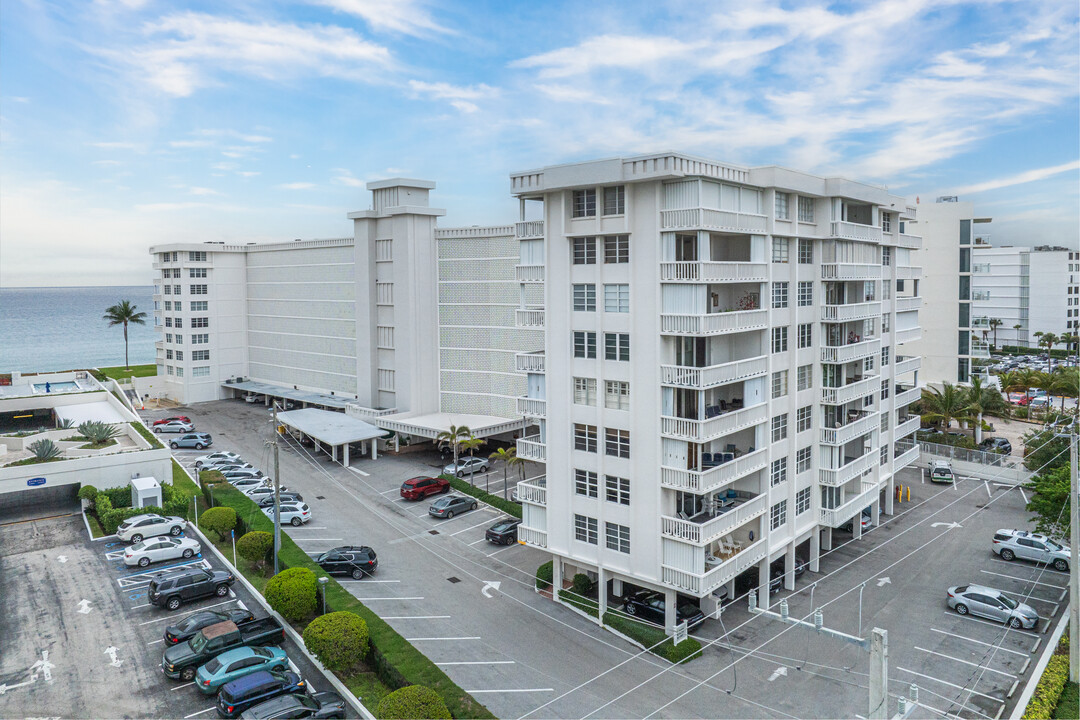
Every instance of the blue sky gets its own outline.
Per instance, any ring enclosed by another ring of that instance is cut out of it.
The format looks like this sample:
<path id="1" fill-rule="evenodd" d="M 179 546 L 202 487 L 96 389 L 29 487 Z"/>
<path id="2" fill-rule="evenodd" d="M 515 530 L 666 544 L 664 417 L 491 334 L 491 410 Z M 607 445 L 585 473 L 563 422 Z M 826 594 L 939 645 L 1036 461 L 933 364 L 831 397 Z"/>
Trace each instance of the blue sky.
<path id="1" fill-rule="evenodd" d="M 260 241 L 350 235 L 346 213 L 369 206 L 365 181 L 399 175 L 436 180 L 434 204 L 449 209 L 442 226 L 503 223 L 516 219 L 507 174 L 541 165 L 672 149 L 745 165 L 774 164 L 887 184 L 891 190 L 924 201 L 957 193 L 991 217 L 994 243 L 1077 245 L 1080 225 L 1080 78 L 1076 0 L 840 3 L 748 2 L 426 2 L 422 0 L 310 0 L 306 2 L 103 0 L 5 0 L 0 25 L 0 284 L 7 286 L 135 284 L 150 283 L 149 244 L 175 241 Z"/>

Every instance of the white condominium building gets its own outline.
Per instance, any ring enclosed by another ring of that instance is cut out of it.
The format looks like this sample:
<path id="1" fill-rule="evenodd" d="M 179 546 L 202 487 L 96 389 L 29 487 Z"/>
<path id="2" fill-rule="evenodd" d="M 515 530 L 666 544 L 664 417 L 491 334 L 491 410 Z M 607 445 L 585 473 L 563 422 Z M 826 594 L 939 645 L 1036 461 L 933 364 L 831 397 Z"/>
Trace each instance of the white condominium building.
<path id="1" fill-rule="evenodd" d="M 538 431 L 518 442 L 518 455 L 546 463 L 546 478 L 518 485 L 525 512 L 519 538 L 552 552 L 557 583 L 576 572 L 588 573 L 607 590 L 621 595 L 627 584 L 665 592 L 669 628 L 673 626 L 676 593 L 711 600 L 724 588 L 733 597 L 736 577 L 754 567 L 765 590 L 771 563 L 783 558 L 786 586 L 792 588 L 797 547 L 816 572 L 819 552 L 831 546 L 831 530 L 852 520 L 859 535 L 863 508 L 892 513 L 894 473 L 918 456 L 912 440 L 920 421 L 906 409 L 920 394 L 920 358 L 903 356 L 901 344 L 919 338 L 920 270 L 910 260 L 921 239 L 903 232 L 915 209 L 880 187 L 773 167 L 744 168 L 673 153 L 554 166 L 511 175 L 512 191 L 521 201 L 518 325 L 545 330 L 541 343 L 524 347 L 517 366 L 529 377 L 525 406 Z"/>

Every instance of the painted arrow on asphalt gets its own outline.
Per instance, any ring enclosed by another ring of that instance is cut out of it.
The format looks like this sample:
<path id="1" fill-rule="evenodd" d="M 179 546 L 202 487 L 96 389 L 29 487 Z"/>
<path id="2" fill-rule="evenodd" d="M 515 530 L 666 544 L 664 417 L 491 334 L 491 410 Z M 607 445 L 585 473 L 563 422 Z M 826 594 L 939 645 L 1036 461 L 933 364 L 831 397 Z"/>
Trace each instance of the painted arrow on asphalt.
<path id="1" fill-rule="evenodd" d="M 82 614 L 87 614 L 91 612 L 90 601 L 86 599 L 82 599 L 78 604 L 78 612 Z"/>
<path id="2" fill-rule="evenodd" d="M 937 523 L 932 523 L 931 528 L 942 526 L 946 527 L 950 529 L 960 528 L 963 526 L 956 522 L 944 523 L 946 522 L 935 522 Z"/>
<path id="3" fill-rule="evenodd" d="M 61 563 L 66 563 L 68 558 L 64 555 L 59 555 L 58 557 L 57 555 L 57 560 Z"/>
<path id="4" fill-rule="evenodd" d="M 119 649 L 114 646 L 110 646 L 104 650 L 104 654 L 106 654 L 110 656 L 111 661 L 110 665 L 116 667 L 120 667 L 123 661 L 117 659 L 116 654 Z"/>
<path id="5" fill-rule="evenodd" d="M 39 673 L 42 674 L 46 682 L 52 682 L 51 670 L 56 666 L 48 660 L 49 651 L 42 651 L 42 659 L 34 663 L 30 668 L 31 672 L 30 682 L 35 681 Z"/>
<path id="6" fill-rule="evenodd" d="M 0 684 L 0 696 L 4 695 L 7 691 L 13 689 L 27 685 L 31 684 L 34 680 L 29 680 L 21 683 L 14 684 L 12 685 Z"/>
<path id="7" fill-rule="evenodd" d="M 772 673 L 768 679 L 771 682 L 782 676 L 787 676 L 787 668 L 784 666 L 780 666 Z"/>
<path id="8" fill-rule="evenodd" d="M 891 580 L 887 575 L 877 580 L 877 586 L 880 587 L 884 586 L 886 584 L 890 584 Z"/>
<path id="9" fill-rule="evenodd" d="M 482 593 L 486 598 L 490 598 L 493 596 L 489 592 L 490 589 L 499 590 L 501 583 L 500 581 L 485 581 L 484 586 L 482 589 Z"/>

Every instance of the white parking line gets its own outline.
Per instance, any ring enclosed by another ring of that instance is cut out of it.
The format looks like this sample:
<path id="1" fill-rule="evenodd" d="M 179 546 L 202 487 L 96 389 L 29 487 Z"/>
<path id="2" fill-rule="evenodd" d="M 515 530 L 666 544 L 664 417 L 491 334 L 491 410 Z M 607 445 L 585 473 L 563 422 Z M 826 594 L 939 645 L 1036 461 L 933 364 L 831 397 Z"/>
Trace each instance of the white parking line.
<path id="1" fill-rule="evenodd" d="M 996 645 L 992 643 L 988 643 L 964 636 L 951 633 L 941 630 L 935 628 L 931 628 L 931 631 L 977 644 L 988 647 L 995 647 L 1001 651 L 1007 652 L 1025 657 L 1029 657 L 1030 653 L 1013 650 Z"/>
<path id="2" fill-rule="evenodd" d="M 437 662 L 436 665 L 441 666 L 474 665 L 496 665 L 515 664 L 515 661 L 453 661 L 449 662 Z"/>
<path id="3" fill-rule="evenodd" d="M 358 580 L 350 578 L 342 578 L 337 580 L 340 582 L 356 582 L 368 584 L 373 583 L 400 583 L 400 580 L 388 580 L 390 579 L 378 580 L 370 579 L 366 578 Z"/>
<path id="4" fill-rule="evenodd" d="M 1060 586 L 1055 584 L 1036 581 L 1022 578 L 1002 573 L 998 573 L 981 569 L 980 572 L 996 576 L 1010 578 L 1025 583 L 1030 583 L 1036 585 L 1051 587 L 1057 590 L 1061 590 L 1065 586 Z"/>
<path id="5" fill-rule="evenodd" d="M 962 616 L 957 613 L 948 611 L 944 611 L 942 614 L 964 620 L 985 624 L 1000 629 L 1004 627 L 1004 623 L 997 623 L 969 616 Z M 1038 633 L 1030 630 L 1018 629 L 1010 629 L 1011 632 L 1032 636 L 1038 636 Z"/>
<path id="6" fill-rule="evenodd" d="M 943 653 L 938 652 L 915 646 L 916 650 L 924 652 L 928 654 L 939 656 L 955 662 L 959 662 L 965 664 L 975 667 L 981 667 L 985 671 L 992 672 L 1007 676 L 1012 679 L 1017 679 L 1017 675 L 1010 673 L 985 666 L 981 664 L 956 658 Z"/>
<path id="7" fill-rule="evenodd" d="M 1067 577 L 1070 573 L 1056 570 L 1048 566 L 1041 566 L 1035 565 L 1040 572 L 1044 572 L 1053 573 L 1057 575 Z M 999 556 L 995 555 L 991 559 L 997 562 L 1013 565 L 1013 561 L 1008 561 L 1001 559 Z"/>
<path id="8" fill-rule="evenodd" d="M 184 716 L 184 720 L 187 720 L 212 711 L 216 709 L 216 706 L 211 706 L 211 707 L 201 711 L 196 712 L 186 716 Z"/>
<path id="9" fill-rule="evenodd" d="M 200 611 L 236 602 L 242 606 L 242 603 L 235 599 L 233 600 L 229 600 L 200 608 Z M 176 618 L 172 616 L 163 617 L 141 623 L 139 623 L 140 626 L 164 621 L 175 620 Z"/>
<path id="10" fill-rule="evenodd" d="M 485 520 L 477 524 L 455 532 L 450 535 L 455 536 L 486 524 L 490 521 Z"/>
<path id="11" fill-rule="evenodd" d="M 502 547 L 495 551 L 486 555 L 486 557 L 491 557 L 496 554 L 515 547 L 519 547 L 519 544 L 515 542 L 513 544 Z"/>
<path id="12" fill-rule="evenodd" d="M 347 469 L 364 477 L 369 477 L 370 475 L 369 473 L 359 470 L 350 466 L 347 466 Z"/>
<path id="13" fill-rule="evenodd" d="M 392 488 L 392 489 L 384 491 L 383 491 L 379 494 L 385 495 L 393 493 L 400 493 L 400 488 Z M 405 498 L 401 497 L 398 498 L 405 501 Z"/>
<path id="14" fill-rule="evenodd" d="M 554 692 L 554 688 L 526 688 L 522 689 L 480 689 L 466 690 L 465 692 L 471 694 L 494 693 L 524 693 L 547 692 Z"/>
<path id="15" fill-rule="evenodd" d="M 486 542 L 486 538 L 482 538 L 480 539 L 475 541 L 468 544 L 470 546 L 471 546 L 484 542 Z"/>
<path id="16" fill-rule="evenodd" d="M 193 681 L 177 686 L 172 687 L 174 688 L 170 688 L 171 691 L 173 691 L 194 685 L 196 683 Z"/>
<path id="17" fill-rule="evenodd" d="M 356 597 L 356 599 L 362 602 L 379 601 L 396 600 L 413 601 L 424 600 L 424 597 L 369 597 L 365 598 L 361 597 Z"/>
<path id="18" fill-rule="evenodd" d="M 999 704 L 1004 704 L 1002 700 L 976 691 L 967 689 L 961 686 L 942 680 L 938 678 L 920 673 L 898 666 L 898 670 L 920 677 L 928 679 L 949 686 L 958 690 L 964 690 L 970 693 L 987 699 Z"/>
<path id="19" fill-rule="evenodd" d="M 293 540 L 298 543 L 307 542 L 335 542 L 342 541 L 342 538 L 304 538 L 294 537 Z"/>
<path id="20" fill-rule="evenodd" d="M 450 619 L 452 616 L 444 615 L 440 615 L 438 616 L 380 616 L 381 619 L 386 620 L 399 620 L 422 619 Z"/>
<path id="21" fill-rule="evenodd" d="M 405 638 L 407 642 L 428 641 L 455 641 L 478 640 L 482 639 L 478 636 L 464 636 L 462 637 L 425 637 Z"/>
<path id="22" fill-rule="evenodd" d="M 146 603 L 139 605 L 133 606 L 129 609 L 137 609 L 150 606 L 152 604 L 150 603 Z"/>
<path id="23" fill-rule="evenodd" d="M 147 646 L 165 642 L 164 641 L 164 638 L 153 641 L 149 642 L 148 641 Z"/>

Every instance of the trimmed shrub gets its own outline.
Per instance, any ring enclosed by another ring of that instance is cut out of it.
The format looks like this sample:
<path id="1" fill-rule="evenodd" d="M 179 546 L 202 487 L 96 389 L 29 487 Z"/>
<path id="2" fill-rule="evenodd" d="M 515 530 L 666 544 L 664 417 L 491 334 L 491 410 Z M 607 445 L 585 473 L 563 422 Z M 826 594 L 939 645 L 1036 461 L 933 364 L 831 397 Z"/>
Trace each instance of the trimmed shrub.
<path id="1" fill-rule="evenodd" d="M 395 720 L 428 719 L 451 720 L 451 714 L 437 693 L 432 689 L 419 685 L 413 685 L 404 687 L 389 694 L 379 702 L 375 714 L 380 720 Z"/>
<path id="2" fill-rule="evenodd" d="M 504 499 L 499 496 L 485 492 L 482 488 L 473 485 L 469 482 L 446 473 L 439 476 L 448 481 L 454 490 L 481 500 L 489 505 L 520 519 L 522 515 L 521 505 Z"/>
<path id="3" fill-rule="evenodd" d="M 688 638 L 676 646 L 661 628 L 628 618 L 608 611 L 603 618 L 603 623 L 634 640 L 655 654 L 673 663 L 678 663 L 701 656 L 701 643 L 692 638 Z"/>
<path id="4" fill-rule="evenodd" d="M 308 624 L 303 633 L 303 639 L 308 650 L 319 658 L 324 666 L 333 671 L 346 672 L 356 668 L 363 660 L 369 650 L 369 634 L 367 624 L 360 616 L 350 612 L 333 612 L 316 618 Z"/>
<path id="5" fill-rule="evenodd" d="M 1022 720 L 1043 720 L 1053 717 L 1063 690 L 1068 680 L 1069 670 L 1069 656 L 1065 654 L 1056 654 L 1050 659 L 1022 716 Z"/>
<path id="6" fill-rule="evenodd" d="M 109 498 L 113 508 L 132 507 L 131 494 L 131 489 L 129 485 L 123 487 L 106 489 L 99 491 L 99 496 L 103 495 Z"/>
<path id="7" fill-rule="evenodd" d="M 312 615 L 316 607 L 316 578 L 314 572 L 306 568 L 295 567 L 284 570 L 271 578 L 265 586 L 264 595 L 271 607 L 286 618 L 293 621 L 301 621 Z"/>
<path id="8" fill-rule="evenodd" d="M 92 485 L 84 485 L 79 488 L 78 497 L 79 499 L 88 501 L 92 507 L 95 503 L 95 500 L 98 494 L 98 490 Z"/>
<path id="9" fill-rule="evenodd" d="M 572 582 L 572 589 L 574 593 L 580 596 L 586 596 L 590 594 L 593 588 L 593 584 L 589 577 L 585 574 L 579 573 L 574 575 Z"/>
<path id="10" fill-rule="evenodd" d="M 273 536 L 270 532 L 258 531 L 252 531 L 244 534 L 237 542 L 237 551 L 240 556 L 251 562 L 261 569 L 265 567 L 273 548 Z"/>
<path id="11" fill-rule="evenodd" d="M 114 507 L 109 497 L 103 493 L 99 493 L 94 500 L 95 511 L 98 515 L 100 520 L 102 515 L 114 509 Z"/>
<path id="12" fill-rule="evenodd" d="M 536 588 L 539 590 L 544 590 L 551 587 L 553 578 L 553 562 L 549 561 L 539 566 L 536 572 Z"/>
<path id="13" fill-rule="evenodd" d="M 224 538 L 236 527 L 237 521 L 236 511 L 232 508 L 228 507 L 216 507 L 204 511 L 200 516 L 199 521 L 199 525 L 204 528 L 215 532 L 219 538 Z"/>
<path id="14" fill-rule="evenodd" d="M 112 509 L 102 512 L 102 503 L 109 499 L 99 496 L 97 510 L 98 517 L 106 534 L 112 534 L 116 532 L 118 527 L 126 520 L 137 515 L 154 513 L 163 514 L 163 509 L 153 506 L 148 506 L 140 508 L 135 508 L 129 507 Z"/>

